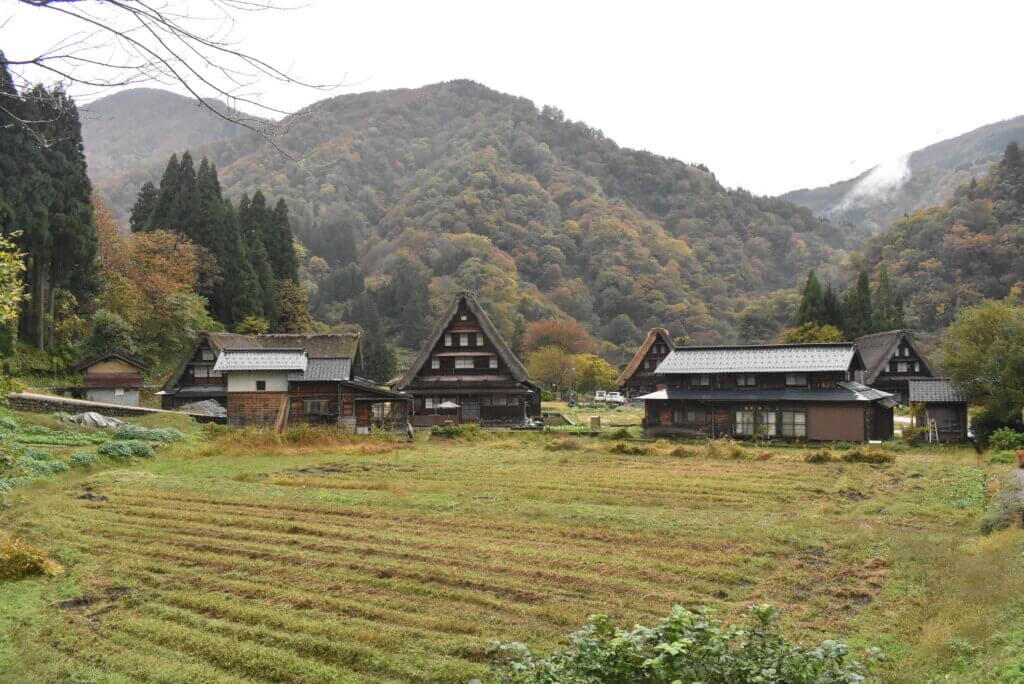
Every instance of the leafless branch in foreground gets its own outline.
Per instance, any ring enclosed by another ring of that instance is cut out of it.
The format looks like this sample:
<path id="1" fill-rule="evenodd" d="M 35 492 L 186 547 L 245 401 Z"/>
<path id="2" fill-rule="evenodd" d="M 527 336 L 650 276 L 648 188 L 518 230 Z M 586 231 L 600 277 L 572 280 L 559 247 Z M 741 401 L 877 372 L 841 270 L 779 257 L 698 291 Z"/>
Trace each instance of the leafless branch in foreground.
<path id="1" fill-rule="evenodd" d="M 293 11 L 303 8 L 298 4 L 286 4 L 280 0 L 206 0 L 202 5 L 210 16 L 194 14 L 184 0 L 17 0 L 23 5 L 54 13 L 67 25 L 77 24 L 81 29 L 35 55 L 0 55 L 0 65 L 8 67 L 23 98 L 30 89 L 30 82 L 23 74 L 26 69 L 43 70 L 65 85 L 89 88 L 94 92 L 146 83 L 182 88 L 201 106 L 217 116 L 255 132 L 281 152 L 277 141 L 285 130 L 267 118 L 292 114 L 260 102 L 253 89 L 261 82 L 272 81 L 317 90 L 331 91 L 344 83 L 326 84 L 307 82 L 239 47 L 231 38 L 238 14 L 268 11 Z M 222 99 L 228 106 L 227 112 L 213 104 Z M 240 113 L 241 107 L 267 116 Z M 15 119 L 16 124 L 29 126 L 32 122 Z"/>

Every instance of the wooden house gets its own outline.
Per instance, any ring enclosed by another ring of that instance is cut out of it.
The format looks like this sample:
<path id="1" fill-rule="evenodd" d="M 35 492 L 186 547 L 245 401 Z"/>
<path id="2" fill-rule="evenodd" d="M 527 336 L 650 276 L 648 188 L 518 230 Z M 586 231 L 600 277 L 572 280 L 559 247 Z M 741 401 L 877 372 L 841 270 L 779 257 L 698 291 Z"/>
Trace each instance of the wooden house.
<path id="1" fill-rule="evenodd" d="M 198 336 L 192 348 L 159 392 L 163 408 L 173 410 L 190 403 L 207 400 L 214 400 L 223 405 L 227 406 L 227 387 L 222 372 L 213 368 L 222 351 L 234 349 L 300 349 L 306 351 L 308 358 L 347 360 L 349 379 L 361 374 L 361 359 L 359 349 L 359 333 L 285 334 L 246 335 L 231 333 L 204 333 Z"/>
<path id="2" fill-rule="evenodd" d="M 658 387 L 659 380 L 654 371 L 673 349 L 673 344 L 669 331 L 663 328 L 655 328 L 650 330 L 645 339 L 630 362 L 617 378 L 616 383 L 623 395 L 630 399 L 655 391 Z"/>
<path id="3" fill-rule="evenodd" d="M 968 407 L 969 399 L 965 392 L 954 384 L 947 378 L 917 378 L 908 381 L 907 400 L 910 404 L 921 406 L 915 417 L 915 425 L 926 429 L 926 439 L 935 440 L 942 442 L 959 442 L 968 440 Z"/>
<path id="4" fill-rule="evenodd" d="M 896 403 L 891 394 L 865 386 L 858 379 L 865 366 L 856 348 L 850 343 L 834 344 L 802 344 L 675 348 L 654 372 L 662 389 L 639 397 L 645 402 L 644 431 L 651 436 L 733 437 L 742 438 L 763 437 L 813 441 L 862 441 L 891 439 L 893 432 L 893 408 Z"/>
<path id="5" fill-rule="evenodd" d="M 242 335 L 227 333 L 203 333 L 161 392 L 165 408 L 174 409 L 196 401 L 216 400 L 227 408 L 227 423 L 238 426 L 282 426 L 300 424 L 336 425 L 341 429 L 366 433 L 375 427 L 404 432 L 408 427 L 408 396 L 387 390 L 360 376 L 359 333 Z"/>
<path id="6" fill-rule="evenodd" d="M 133 406 L 138 406 L 140 402 L 140 391 L 144 385 L 143 373 L 147 370 L 147 366 L 130 355 L 115 351 L 95 355 L 82 361 L 74 367 L 74 371 L 83 373 L 83 380 L 80 387 L 74 388 L 74 393 L 92 401 Z"/>
<path id="7" fill-rule="evenodd" d="M 448 422 L 477 422 L 483 425 L 518 425 L 540 416 L 541 400 L 539 386 L 531 381 L 525 368 L 506 343 L 472 293 L 462 292 L 457 294 L 430 334 L 420 354 L 396 384 L 395 388 L 413 396 L 412 423 L 414 427 L 427 427 Z"/>
<path id="8" fill-rule="evenodd" d="M 968 437 L 967 411 L 969 400 L 965 392 L 953 385 L 948 378 L 939 377 L 926 355 L 917 343 L 910 330 L 892 330 L 864 336 L 854 341 L 865 362 L 864 384 L 892 393 L 902 405 L 916 404 L 920 406 L 916 421 L 919 427 L 929 427 L 932 420 L 940 441 L 965 441 Z"/>
<path id="9" fill-rule="evenodd" d="M 909 386 L 908 382 L 913 379 L 932 378 L 937 376 L 926 355 L 920 348 L 909 330 L 892 330 L 859 337 L 854 342 L 865 363 L 864 383 L 868 385 L 894 394 L 901 403 L 906 403 Z"/>

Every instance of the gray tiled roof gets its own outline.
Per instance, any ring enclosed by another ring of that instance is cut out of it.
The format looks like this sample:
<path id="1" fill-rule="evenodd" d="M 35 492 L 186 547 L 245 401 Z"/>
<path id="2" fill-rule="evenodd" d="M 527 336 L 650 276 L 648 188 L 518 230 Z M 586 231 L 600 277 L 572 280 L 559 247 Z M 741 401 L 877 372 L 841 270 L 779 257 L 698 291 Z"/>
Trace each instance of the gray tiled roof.
<path id="1" fill-rule="evenodd" d="M 931 378 L 927 379 L 916 379 L 908 380 L 908 402 L 953 403 L 963 403 L 968 401 L 968 397 L 962 389 L 955 385 L 947 378 Z"/>
<path id="2" fill-rule="evenodd" d="M 881 393 L 883 397 L 875 397 L 840 385 L 834 388 L 828 389 L 817 389 L 725 390 L 679 389 L 664 389 L 639 397 L 642 400 L 663 400 L 741 402 L 862 402 L 881 400 L 884 405 L 891 405 L 892 401 L 887 393 Z"/>
<path id="3" fill-rule="evenodd" d="M 289 381 L 326 382 L 347 381 L 351 379 L 351 358 L 320 359 L 313 358 L 308 360 L 305 371 L 294 371 L 289 374 Z"/>
<path id="4" fill-rule="evenodd" d="M 800 344 L 722 347 L 687 347 L 675 349 L 656 369 L 655 374 L 694 373 L 736 373 L 783 372 L 847 371 L 857 352 L 851 343 L 836 344 Z"/>
<path id="5" fill-rule="evenodd" d="M 261 370 L 304 371 L 307 366 L 308 360 L 304 349 L 224 349 L 217 359 L 214 367 L 214 371 L 257 371 Z"/>

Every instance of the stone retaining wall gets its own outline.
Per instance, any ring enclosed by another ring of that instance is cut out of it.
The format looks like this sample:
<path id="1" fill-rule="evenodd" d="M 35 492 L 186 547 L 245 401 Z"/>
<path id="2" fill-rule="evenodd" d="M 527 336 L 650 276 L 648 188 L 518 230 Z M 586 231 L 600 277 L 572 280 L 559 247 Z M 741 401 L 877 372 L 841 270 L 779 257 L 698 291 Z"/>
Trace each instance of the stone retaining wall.
<path id="1" fill-rule="evenodd" d="M 126 417 L 166 413 L 180 413 L 159 409 L 95 402 L 55 396 L 29 393 L 14 393 L 7 396 L 8 405 L 12 408 L 25 411 L 48 413 L 56 411 L 64 411 L 70 413 L 93 411 L 109 416 Z M 226 422 L 224 418 L 192 414 L 186 414 L 200 422 L 213 422 L 222 423 Z"/>

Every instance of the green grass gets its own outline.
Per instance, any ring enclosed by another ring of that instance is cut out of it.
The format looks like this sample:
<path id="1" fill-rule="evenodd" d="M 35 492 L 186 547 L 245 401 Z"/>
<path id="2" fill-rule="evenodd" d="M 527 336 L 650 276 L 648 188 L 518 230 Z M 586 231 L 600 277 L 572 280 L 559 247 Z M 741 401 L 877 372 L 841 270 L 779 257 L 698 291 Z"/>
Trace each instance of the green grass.
<path id="1" fill-rule="evenodd" d="M 808 643 L 831 637 L 848 637 L 855 646 L 881 645 L 889 657 L 879 681 L 1020 681 L 1008 673 L 1024 654 L 1024 534 L 1014 529 L 983 538 L 977 532 L 991 474 L 1005 472 L 1005 465 L 977 469 L 975 456 L 960 448 L 900 453 L 895 464 L 803 463 L 804 449 L 777 449 L 755 461 L 753 448 L 720 460 L 702 454 L 672 457 L 673 444 L 649 442 L 646 455 L 613 454 L 616 441 L 580 437 L 570 450 L 544 447 L 567 436 L 500 432 L 472 442 L 418 438 L 413 445 L 308 438 L 307 443 L 278 442 L 247 431 L 201 446 L 191 441 L 159 450 L 157 459 L 66 474 L 15 493 L 0 526 L 46 551 L 66 569 L 64 576 L 0 584 L 0 681 L 241 681 L 462 682 L 487 673 L 485 651 L 491 639 L 526 641 L 541 651 L 555 646 L 594 612 L 608 613 L 619 623 L 655 621 L 675 604 L 712 606 L 730 620 L 752 603 L 771 603 L 783 609 L 786 634 Z"/>

